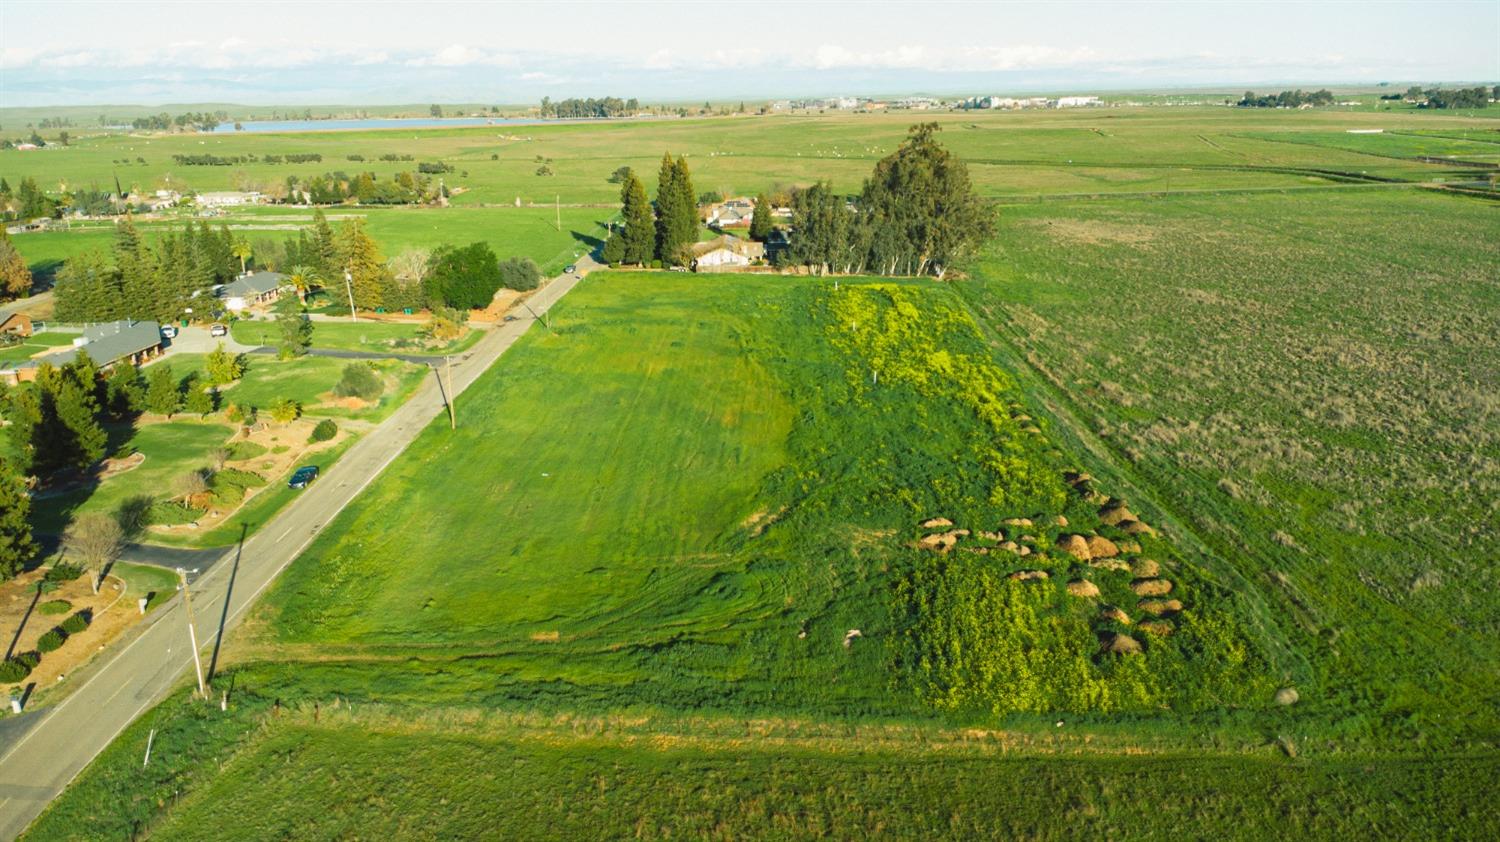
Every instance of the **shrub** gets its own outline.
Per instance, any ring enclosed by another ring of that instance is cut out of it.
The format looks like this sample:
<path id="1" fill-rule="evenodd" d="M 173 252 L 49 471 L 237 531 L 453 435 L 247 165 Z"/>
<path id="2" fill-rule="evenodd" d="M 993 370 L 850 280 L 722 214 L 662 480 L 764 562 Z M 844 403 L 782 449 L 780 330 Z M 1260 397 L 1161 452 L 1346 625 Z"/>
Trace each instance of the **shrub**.
<path id="1" fill-rule="evenodd" d="M 39 653 L 35 651 L 30 651 L 14 655 L 12 659 L 19 663 L 29 671 L 35 668 L 40 662 L 41 657 Z"/>
<path id="2" fill-rule="evenodd" d="M 0 662 L 0 683 L 16 683 L 22 681 L 30 674 L 31 668 L 18 659 L 12 658 Z"/>
<path id="3" fill-rule="evenodd" d="M 53 651 L 61 647 L 66 639 L 66 633 L 59 628 L 54 628 L 41 636 L 37 643 L 37 647 L 38 651 L 45 653 Z"/>
<path id="4" fill-rule="evenodd" d="M 424 293 L 431 302 L 461 309 L 480 308 L 488 306 L 504 280 L 496 256 L 485 242 L 476 242 L 461 248 L 446 246 L 437 249 L 429 258 L 426 275 L 422 282 Z"/>
<path id="5" fill-rule="evenodd" d="M 44 615 L 59 615 L 67 613 L 71 608 L 71 603 L 63 599 L 56 599 L 42 603 L 39 607 L 40 613 Z"/>
<path id="6" fill-rule="evenodd" d="M 316 425 L 309 438 L 309 443 L 316 443 L 331 440 L 337 433 L 337 425 L 331 419 L 323 419 Z"/>
<path id="7" fill-rule="evenodd" d="M 177 502 L 157 501 L 147 510 L 146 519 L 149 524 L 168 526 L 194 522 L 205 513 L 205 509 L 184 505 Z"/>
<path id="8" fill-rule="evenodd" d="M 44 576 L 45 580 L 51 582 L 64 582 L 76 579 L 85 572 L 82 566 L 66 562 L 59 562 L 48 569 Z"/>
<path id="9" fill-rule="evenodd" d="M 337 397 L 354 397 L 368 401 L 378 398 L 385 388 L 378 374 L 371 365 L 365 362 L 354 362 L 345 366 L 340 380 L 333 390 Z"/>
<path id="10" fill-rule="evenodd" d="M 535 289 L 540 283 L 541 273 L 535 262 L 528 258 L 510 258 L 500 263 L 500 276 L 502 285 L 509 289 L 519 291 L 527 291 Z"/>
<path id="11" fill-rule="evenodd" d="M 272 419 L 278 423 L 288 423 L 297 419 L 301 415 L 302 409 L 299 403 L 286 397 L 278 400 L 271 405 L 270 412 Z"/>
<path id="12" fill-rule="evenodd" d="M 74 614 L 70 616 L 61 623 L 58 628 L 68 635 L 76 634 L 85 630 L 91 622 L 91 616 L 89 612 L 85 610 Z"/>
<path id="13" fill-rule="evenodd" d="M 232 468 L 228 468 L 214 475 L 212 483 L 213 504 L 222 507 L 230 507 L 240 502 L 245 496 L 248 489 L 262 487 L 267 481 L 260 475 L 253 472 Z"/>

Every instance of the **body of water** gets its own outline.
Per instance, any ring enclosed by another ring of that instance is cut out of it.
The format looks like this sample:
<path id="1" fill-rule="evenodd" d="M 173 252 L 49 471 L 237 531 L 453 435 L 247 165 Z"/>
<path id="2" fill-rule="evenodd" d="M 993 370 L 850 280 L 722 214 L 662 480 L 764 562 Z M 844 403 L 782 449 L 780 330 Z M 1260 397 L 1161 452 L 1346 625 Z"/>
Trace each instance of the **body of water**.
<path id="1" fill-rule="evenodd" d="M 482 126 L 536 125 L 555 121 L 526 118 L 477 117 L 473 118 L 388 118 L 244 121 L 238 133 L 297 132 L 314 131 L 424 128 L 452 128 Z M 236 133 L 235 123 L 221 123 L 215 128 L 214 133 Z"/>

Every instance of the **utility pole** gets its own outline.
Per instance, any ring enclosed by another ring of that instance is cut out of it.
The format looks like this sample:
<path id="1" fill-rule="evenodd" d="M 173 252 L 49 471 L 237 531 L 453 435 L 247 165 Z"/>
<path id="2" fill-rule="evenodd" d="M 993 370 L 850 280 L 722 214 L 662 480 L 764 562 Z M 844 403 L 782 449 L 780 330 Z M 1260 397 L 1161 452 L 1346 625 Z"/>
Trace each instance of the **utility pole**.
<path id="1" fill-rule="evenodd" d="M 203 698 L 207 697 L 198 644 L 196 640 L 196 635 L 191 605 L 190 592 L 186 577 L 186 570 L 180 567 L 177 569 L 183 593 L 189 635 L 195 666 L 198 689 L 198 695 Z"/>
<path id="2" fill-rule="evenodd" d="M 352 272 L 350 268 L 346 267 L 344 277 L 346 284 L 346 290 L 351 311 L 351 321 L 357 323 L 357 314 L 355 309 L 354 300 L 352 293 Z"/>
<path id="3" fill-rule="evenodd" d="M 560 217 L 560 194 L 555 194 L 556 225 L 556 229 L 560 232 L 561 228 Z"/>
<path id="4" fill-rule="evenodd" d="M 548 331 L 551 332 L 550 326 L 544 314 L 539 314 L 534 310 L 530 306 L 527 302 L 523 301 L 521 303 L 533 316 L 537 321 L 541 322 Z"/>
<path id="5" fill-rule="evenodd" d="M 456 411 L 455 400 L 456 396 L 453 389 L 452 371 L 451 364 L 451 355 L 445 355 L 445 365 L 447 372 L 447 399 L 450 417 L 450 429 L 456 430 Z"/>

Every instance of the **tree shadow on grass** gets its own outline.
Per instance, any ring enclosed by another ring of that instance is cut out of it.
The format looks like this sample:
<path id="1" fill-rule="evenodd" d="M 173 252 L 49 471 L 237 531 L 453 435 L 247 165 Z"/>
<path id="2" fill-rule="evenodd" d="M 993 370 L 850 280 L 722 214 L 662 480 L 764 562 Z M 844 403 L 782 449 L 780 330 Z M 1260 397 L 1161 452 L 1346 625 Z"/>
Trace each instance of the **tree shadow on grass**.
<path id="1" fill-rule="evenodd" d="M 604 241 L 602 238 L 575 230 L 569 232 L 575 240 L 583 244 L 592 252 L 603 247 Z"/>

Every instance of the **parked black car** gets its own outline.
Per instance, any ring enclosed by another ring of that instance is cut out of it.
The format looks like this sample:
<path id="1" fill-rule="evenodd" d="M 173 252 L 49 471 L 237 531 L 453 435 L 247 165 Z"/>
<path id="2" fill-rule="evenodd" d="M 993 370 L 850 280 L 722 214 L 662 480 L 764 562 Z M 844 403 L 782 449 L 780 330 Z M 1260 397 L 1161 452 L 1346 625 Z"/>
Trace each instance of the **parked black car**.
<path id="1" fill-rule="evenodd" d="M 318 467 L 309 465 L 298 468 L 291 476 L 288 482 L 288 487 L 294 489 L 301 489 L 305 488 L 309 485 L 317 478 L 319 471 Z"/>

